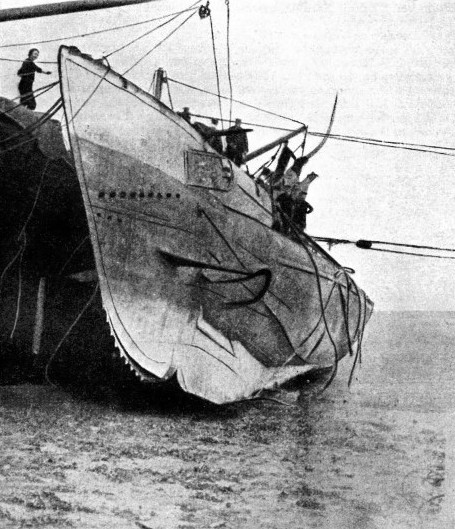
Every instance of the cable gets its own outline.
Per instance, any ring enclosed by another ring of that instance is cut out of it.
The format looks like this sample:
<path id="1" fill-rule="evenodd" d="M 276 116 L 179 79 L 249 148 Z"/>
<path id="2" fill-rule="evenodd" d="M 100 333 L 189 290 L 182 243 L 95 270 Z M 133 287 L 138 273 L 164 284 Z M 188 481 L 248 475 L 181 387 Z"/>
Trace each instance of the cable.
<path id="1" fill-rule="evenodd" d="M 22 267 L 23 257 L 26 245 L 26 234 L 24 234 L 24 242 L 21 248 L 19 261 L 18 276 L 18 291 L 16 309 L 15 317 L 12 330 L 9 339 L 12 340 L 16 329 L 19 318 L 20 313 L 20 309 L 22 297 Z"/>
<path id="2" fill-rule="evenodd" d="M 89 36 L 113 31 L 136 26 L 142 25 L 159 20 L 175 15 L 176 13 L 170 13 L 172 14 L 165 15 L 158 17 L 139 22 L 104 29 L 85 33 L 50 39 L 30 42 L 15 43 L 3 45 L 0 45 L 0 49 L 4 48 L 26 46 L 60 41 L 78 38 L 84 38 Z M 178 12 L 179 15 L 193 8 L 188 8 L 188 9 Z"/>
<path id="3" fill-rule="evenodd" d="M 32 136 L 23 141 L 16 143 L 12 146 L 7 148 L 0 148 L 0 156 L 6 153 L 17 149 L 24 145 L 37 141 L 37 136 Z M 50 119 L 62 110 L 63 106 L 59 106 L 49 115 L 47 120 Z M 74 167 L 70 165 L 69 161 L 65 158 L 61 158 L 61 160 L 70 166 L 74 171 Z"/>
<path id="4" fill-rule="evenodd" d="M 268 114 L 297 123 L 304 126 L 304 123 L 299 121 L 279 114 L 241 101 L 234 99 L 231 100 L 242 105 L 262 112 Z M 188 88 L 217 97 L 218 95 L 211 92 L 177 80 L 172 78 L 168 77 L 168 81 L 170 81 Z M 221 95 L 220 96 L 223 99 L 228 100 L 231 98 Z"/>
<path id="5" fill-rule="evenodd" d="M 25 231 L 27 226 L 31 219 L 35 210 L 41 191 L 45 176 L 51 160 L 47 159 L 43 169 L 41 173 L 39 186 L 38 187 L 32 207 L 28 216 L 20 232 L 18 238 L 18 242 L 22 237 L 23 234 L 25 238 L 26 233 Z"/>
<path id="6" fill-rule="evenodd" d="M 45 123 L 59 111 L 62 106 L 62 101 L 60 97 L 36 122 L 17 133 L 15 133 L 8 137 L 0 140 L 0 145 L 8 142 L 13 139 L 22 137 L 33 131 L 37 128 L 41 126 Z"/>
<path id="7" fill-rule="evenodd" d="M 49 369 L 51 364 L 54 360 L 61 346 L 67 338 L 73 329 L 77 324 L 85 312 L 94 300 L 99 288 L 99 282 L 97 282 L 96 286 L 91 296 L 78 315 L 56 347 L 48 361 L 45 368 L 45 379 L 50 385 L 55 386 L 53 382 L 50 380 L 49 373 Z"/>
<path id="8" fill-rule="evenodd" d="M 14 264 L 17 259 L 21 254 L 23 252 L 23 248 L 21 245 L 18 250 L 14 256 L 6 266 L 2 272 L 0 276 L 0 294 L 3 286 L 3 281 L 8 271 Z"/>
<path id="9" fill-rule="evenodd" d="M 197 13 L 197 11 L 195 11 L 190 15 L 178 26 L 168 35 L 164 38 L 150 50 L 145 54 L 131 66 L 131 67 L 124 71 L 122 75 L 126 75 L 128 73 L 151 53 L 160 46 L 167 40 L 179 29 Z M 170 19 L 173 20 L 175 19 Z"/>
<path id="10" fill-rule="evenodd" d="M 292 220 L 278 205 L 281 215 L 285 217 L 293 234 L 293 238 L 304 248 L 313 266 L 315 274 L 321 312 L 321 316 L 324 322 L 325 330 L 333 347 L 334 353 L 334 361 L 329 378 L 324 384 L 320 392 L 324 392 L 334 379 L 338 370 L 338 363 L 340 355 L 337 345 L 330 330 L 326 315 L 326 310 L 328 306 L 328 301 L 333 291 L 334 283 L 326 304 L 325 304 L 322 290 L 321 279 L 317 263 L 310 250 L 307 246 L 308 242 L 303 241 L 305 237 L 309 241 L 313 240 L 305 232 L 301 232 Z M 350 375 L 348 384 L 350 385 L 357 362 L 361 363 L 361 348 L 365 326 L 366 308 L 366 297 L 364 293 L 360 292 L 356 284 L 351 279 L 342 267 L 338 271 L 343 273 L 347 279 L 346 288 L 349 295 L 350 280 L 355 287 L 359 300 L 359 316 L 357 328 L 355 334 L 358 336 L 357 341 L 357 349 Z M 353 352 L 352 351 L 349 328 L 348 314 L 344 305 L 344 301 L 340 298 L 342 312 L 345 319 L 346 332 L 348 336 L 349 353 Z M 305 357 L 306 361 L 312 355 L 315 349 L 313 349 L 310 354 Z"/>
<path id="11" fill-rule="evenodd" d="M 329 246 L 337 244 L 352 244 L 361 249 L 406 255 L 422 257 L 438 258 L 442 259 L 455 260 L 455 257 L 440 255 L 428 254 L 404 251 L 405 250 L 393 250 L 385 248 L 373 248 L 372 245 L 375 244 L 398 247 L 419 249 L 422 250 L 433 250 L 443 252 L 455 252 L 455 248 L 438 247 L 434 246 L 409 244 L 405 243 L 397 243 L 385 241 L 377 241 L 360 239 L 356 241 L 350 240 L 325 237 L 312 236 L 314 240 L 327 243 Z"/>
<path id="12" fill-rule="evenodd" d="M 62 275 L 63 272 L 66 267 L 84 244 L 85 242 L 89 240 L 89 235 L 86 235 L 73 251 L 70 256 L 63 265 L 58 273 L 58 275 Z"/>
<path id="13" fill-rule="evenodd" d="M 315 274 L 320 306 L 325 329 L 334 351 L 334 361 L 332 370 L 328 380 L 324 384 L 322 388 L 321 393 L 329 386 L 337 374 L 339 354 L 337 345 L 330 330 L 326 315 L 326 309 L 324 305 L 324 300 L 319 269 L 315 259 L 312 254 L 312 253 L 305 243 L 302 238 L 302 234 L 288 216 L 289 224 L 294 235 L 305 250 L 313 266 Z M 282 215 L 284 213 L 281 209 Z"/>
<path id="14" fill-rule="evenodd" d="M 367 302 L 365 293 L 362 291 L 360 292 L 355 282 L 352 282 L 356 290 L 357 294 L 359 298 L 359 319 L 357 344 L 357 348 L 353 364 L 351 370 L 348 382 L 348 388 L 351 385 L 357 363 L 362 364 L 362 346 L 366 322 L 366 306 Z"/>
<path id="15" fill-rule="evenodd" d="M 380 244 L 394 246 L 402 246 L 419 249 L 426 249 L 442 251 L 455 252 L 455 249 L 453 248 L 438 247 L 422 245 L 407 244 L 403 243 L 396 243 L 384 241 L 378 241 L 373 240 L 369 241 L 365 241 L 373 244 Z M 356 244 L 360 242 L 360 241 L 364 242 L 361 240 L 356 242 Z"/>
<path id="16" fill-rule="evenodd" d="M 393 250 L 385 249 L 373 248 L 369 248 L 368 250 L 381 252 L 398 254 L 403 255 L 417 256 L 419 257 L 436 258 L 450 260 L 455 260 L 455 257 L 445 256 L 440 256 L 432 254 L 414 253 L 410 252 Z"/>
<path id="17" fill-rule="evenodd" d="M 52 108 L 40 117 L 36 122 L 17 133 L 13 134 L 6 138 L 0 140 L 0 144 L 7 143 L 12 140 L 22 138 L 32 132 L 36 129 L 43 125 L 49 120 L 61 109 L 62 105 L 61 100 L 59 100 L 51 107 Z M 3 149 L 1 152 L 5 152 Z"/>
<path id="18" fill-rule="evenodd" d="M 74 121 L 74 120 L 80 112 L 86 105 L 94 95 L 100 86 L 102 82 L 110 71 L 110 67 L 106 69 L 106 70 L 102 77 L 100 79 L 95 87 L 76 112 L 72 115 L 71 119 L 68 121 L 68 125 Z"/>
<path id="19" fill-rule="evenodd" d="M 405 145 L 413 145 L 411 144 L 400 144 L 388 143 L 384 141 L 379 140 L 377 141 L 352 139 L 348 136 L 344 137 L 339 135 L 328 135 L 329 138 L 338 140 L 342 141 L 346 141 L 354 143 L 358 143 L 375 146 L 385 147 L 397 149 L 438 154 L 451 157 L 454 157 L 455 155 L 453 154 L 422 148 L 407 146 Z M 449 150 L 455 150 L 450 147 L 434 147 L 438 149 Z M 313 133 L 308 134 L 315 136 L 324 136 L 324 133 Z M 426 147 L 423 144 L 422 147 Z"/>
<path id="20" fill-rule="evenodd" d="M 53 88 L 54 87 L 59 84 L 59 81 L 56 81 L 56 82 L 46 85 L 26 94 L 32 94 L 37 98 Z M 7 114 L 11 112 L 17 108 L 22 106 L 22 103 L 18 103 L 20 104 L 15 105 L 9 109 L 4 111 L 0 111 L 0 116 L 3 115 Z M 16 101 L 22 98 L 24 96 L 18 96 L 8 101 L 12 101 L 10 102 Z"/>
<path id="21" fill-rule="evenodd" d="M 231 73 L 231 68 L 230 45 L 230 5 L 229 0 L 225 0 L 225 3 L 227 11 L 226 41 L 227 47 L 227 71 L 229 86 L 229 93 L 230 91 L 229 100 L 230 105 L 229 110 L 229 122 L 232 122 L 232 113 L 233 93 Z"/>
<path id="22" fill-rule="evenodd" d="M 253 174 L 253 178 L 261 172 L 264 168 L 268 168 L 275 160 L 280 150 L 282 145 L 278 145 L 277 149 L 270 159 L 268 160 L 257 169 Z"/>
<path id="23" fill-rule="evenodd" d="M 154 31 L 159 29 L 170 23 L 180 16 L 183 13 L 195 8 L 194 7 L 199 1 L 199 0 L 194 4 L 185 10 L 178 13 L 170 19 L 150 30 L 130 41 L 124 45 L 117 49 L 111 52 L 105 56 L 106 58 L 124 49 L 134 43 L 150 34 Z M 196 13 L 196 9 L 192 15 Z"/>
<path id="24" fill-rule="evenodd" d="M 344 297 L 343 290 L 341 284 L 337 282 L 338 289 L 341 305 L 344 321 L 348 346 L 349 355 L 353 357 L 353 350 L 351 338 L 350 334 L 349 313 L 350 291 L 350 285 L 349 281 L 350 279 L 348 274 L 344 268 L 340 268 L 337 273 L 339 273 L 343 275 L 346 281 L 346 300 Z"/>
<path id="25" fill-rule="evenodd" d="M 422 147 L 434 149 L 441 149 L 455 151 L 455 147 L 445 147 L 434 145 L 422 144 L 398 141 L 384 140 L 369 138 L 355 136 L 349 135 L 336 135 L 334 134 L 330 136 L 334 139 L 359 140 L 370 142 L 390 145 L 407 146 L 418 147 Z M 313 135 L 321 135 L 324 133 L 313 133 Z"/>
<path id="26" fill-rule="evenodd" d="M 354 244 L 361 248 L 366 249 L 370 249 L 366 246 L 373 244 L 377 244 L 394 246 L 405 247 L 420 249 L 425 249 L 443 251 L 455 252 L 455 248 L 437 247 L 435 246 L 419 245 L 403 243 L 398 243 L 386 241 L 367 240 L 361 239 L 357 241 L 327 237 L 312 236 L 313 240 L 317 240 L 331 244 Z"/>
<path id="27" fill-rule="evenodd" d="M 210 23 L 211 35 L 213 52 L 215 68 L 218 96 L 219 109 L 220 113 L 221 122 L 223 123 L 223 119 L 221 99 L 220 88 L 220 83 L 218 65 L 216 53 L 215 40 L 213 24 L 213 22 L 211 14 L 209 15 Z"/>
<path id="28" fill-rule="evenodd" d="M 408 143 L 404 142 L 389 142 L 385 140 L 373 140 L 347 135 L 329 134 L 321 132 L 312 132 L 308 131 L 307 134 L 311 136 L 320 137 L 327 137 L 334 140 L 358 143 L 362 143 L 368 145 L 382 147 L 387 147 L 406 150 L 410 150 L 435 154 L 439 154 L 453 157 L 452 154 L 431 150 L 432 148 L 441 150 L 454 151 L 455 147 L 449 147 L 432 145 Z M 284 127 L 273 126 L 261 123 L 241 121 L 245 125 L 287 132 L 291 132 L 295 129 Z M 196 114 L 192 113 L 193 116 L 207 119 L 211 119 L 211 116 Z M 185 84 L 172 79 L 168 79 L 174 82 L 185 85 Z M 198 90 L 198 88 L 187 85 L 191 88 Z M 422 147 L 422 149 L 412 148 L 413 147 Z M 216 96 L 216 94 L 206 92 L 212 95 Z M 227 99 L 227 97 L 221 96 L 222 98 Z M 241 104 L 245 104 L 238 101 Z"/>
<path id="29" fill-rule="evenodd" d="M 11 147 L 4 149 L 6 148 L 1 148 L 0 151 L 0 156 L 4 154 L 5 153 L 12 151 L 26 144 L 36 141 L 37 138 L 36 137 L 32 137 L 22 142 L 18 143 Z"/>
<path id="30" fill-rule="evenodd" d="M 278 130 L 287 132 L 291 132 L 296 129 L 292 129 L 285 127 L 280 127 L 263 124 L 260 124 L 251 122 L 247 122 L 242 120 L 242 125 L 247 125 L 274 130 Z M 206 115 L 196 114 L 192 112 L 191 115 L 195 117 L 198 117 L 207 119 L 211 119 L 215 116 L 210 116 Z M 235 120 L 230 119 L 228 120 L 223 120 L 225 121 L 232 122 Z M 228 99 L 227 96 L 226 99 Z M 212 94 L 215 95 L 217 94 Z"/>
<path id="31" fill-rule="evenodd" d="M 0 61 L 13 62 L 21 63 L 24 62 L 24 59 L 18 59 L 4 58 L 0 58 Z M 55 61 L 39 61 L 40 64 L 59 64 Z"/>
<path id="32" fill-rule="evenodd" d="M 382 146 L 397 145 L 398 147 L 418 147 L 444 150 L 455 151 L 455 147 L 450 147 L 434 145 L 421 144 L 404 142 L 400 142 L 381 140 L 376 140 L 354 136 L 335 134 L 329 134 L 328 137 L 331 139 L 343 141 L 348 141 L 365 142 L 366 144 Z M 247 122 L 242 120 L 242 124 L 256 127 L 282 131 L 285 132 L 292 132 L 294 129 L 283 127 L 274 126 L 262 123 L 252 122 Z M 328 133 L 320 132 L 312 132 L 308 131 L 308 135 L 319 137 L 325 137 Z M 196 114 L 192 113 L 193 116 L 202 118 L 211 119 L 211 116 Z M 173 82 L 178 82 L 172 79 L 171 79 Z M 432 151 L 423 151 L 427 153 Z"/>
<path id="33" fill-rule="evenodd" d="M 15 318 L 12 330 L 9 338 L 12 339 L 16 330 L 20 312 L 20 308 L 22 296 L 22 263 L 27 241 L 26 232 L 26 228 L 29 222 L 32 217 L 38 201 L 40 194 L 45 175 L 49 166 L 50 160 L 48 159 L 45 164 L 44 168 L 41 174 L 40 181 L 31 210 L 21 230 L 17 239 L 19 241 L 23 238 L 23 243 L 21 247 L 19 255 L 20 255 L 18 275 L 18 292 L 16 310 Z"/>

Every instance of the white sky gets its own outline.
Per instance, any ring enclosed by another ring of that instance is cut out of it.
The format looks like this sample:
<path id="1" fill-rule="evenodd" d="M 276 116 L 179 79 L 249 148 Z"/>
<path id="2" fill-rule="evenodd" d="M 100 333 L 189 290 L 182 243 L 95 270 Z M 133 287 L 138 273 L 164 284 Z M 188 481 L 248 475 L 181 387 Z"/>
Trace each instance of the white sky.
<path id="1" fill-rule="evenodd" d="M 449 146 L 455 146 L 454 41 L 455 5 L 452 1 L 396 0 L 231 0 L 231 59 L 234 97 L 307 123 L 312 131 L 324 131 L 328 123 L 335 95 L 339 94 L 338 110 L 332 132 L 379 139 Z M 321 176 L 310 189 L 309 200 L 316 210 L 308 219 L 308 230 L 311 234 L 353 239 L 361 238 L 437 246 L 455 247 L 455 222 L 452 215 L 455 192 L 455 158 L 330 140 L 306 168 L 307 173 L 314 170 Z M 400 256 L 337 246 L 330 252 L 343 264 L 356 269 L 356 279 L 381 310 L 455 310 L 454 261 Z M 155 67 L 164 66 L 169 76 L 216 92 L 209 22 L 196 16 L 128 75 L 131 80 L 148 90 Z M 26 42 L 75 34 L 144 20 L 186 8 L 191 1 L 162 0 L 150 4 L 1 24 L 0 44 Z M 154 25 L 150 24 L 82 39 L 64 41 L 94 55 L 112 51 Z M 228 96 L 226 60 L 226 8 L 224 0 L 211 0 L 223 93 Z M 110 58 L 111 67 L 123 72 L 170 30 L 166 27 Z M 196 113 L 217 114 L 217 100 L 171 85 L 173 100 L 177 108 L 188 106 Z M 0 60 L 0 94 L 7 97 L 17 97 L 17 70 L 20 64 Z M 235 105 L 234 116 L 248 121 L 294 127 L 291 123 Z M 0 58 L 24 59 L 31 44 L 15 48 L 0 48 Z M 256 148 L 279 134 L 256 129 L 250 136 L 251 147 Z M 59 43 L 37 45 L 43 61 L 55 61 Z M 38 100 L 38 110 L 44 110 L 59 96 L 55 91 Z M 35 88 L 57 78 L 56 65 L 47 65 L 55 74 L 36 78 Z M 0 8 L 17 7 L 40 2 L 0 0 Z M 307 140 L 309 148 L 317 143 L 315 138 Z"/>

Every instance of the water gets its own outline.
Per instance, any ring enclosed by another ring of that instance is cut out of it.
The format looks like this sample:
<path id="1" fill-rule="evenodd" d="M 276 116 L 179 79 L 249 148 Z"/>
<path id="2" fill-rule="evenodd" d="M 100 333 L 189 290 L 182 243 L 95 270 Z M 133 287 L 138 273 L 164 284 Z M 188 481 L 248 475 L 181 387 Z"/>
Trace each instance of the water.
<path id="1" fill-rule="evenodd" d="M 453 528 L 455 524 L 455 457 L 454 362 L 455 313 L 376 313 L 370 322 L 365 336 L 363 362 L 348 389 L 349 362 L 343 362 L 337 379 L 321 397 L 311 396 L 318 387 L 310 384 L 303 395 L 282 393 L 276 397 L 287 404 L 269 400 L 238 404 L 221 408 L 181 400 L 158 402 L 147 396 L 137 396 L 133 401 L 113 395 L 97 402 L 47 386 L 0 386 L 1 451 L 0 458 L 0 527 L 42 527 L 187 529 L 192 528 L 287 528 L 362 529 Z"/>

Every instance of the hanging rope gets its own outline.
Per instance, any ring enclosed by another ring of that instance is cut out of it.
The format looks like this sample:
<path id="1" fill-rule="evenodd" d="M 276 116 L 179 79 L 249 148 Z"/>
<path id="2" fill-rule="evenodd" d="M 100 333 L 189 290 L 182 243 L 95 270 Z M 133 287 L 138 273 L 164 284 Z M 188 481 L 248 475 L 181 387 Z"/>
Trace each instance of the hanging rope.
<path id="1" fill-rule="evenodd" d="M 302 233 L 288 216 L 288 221 L 294 235 L 305 250 L 312 264 L 315 273 L 318 295 L 322 318 L 323 320 L 325 329 L 333 348 L 334 356 L 334 360 L 332 370 L 330 376 L 321 389 L 321 394 L 329 386 L 335 377 L 338 369 L 338 364 L 339 354 L 337 345 L 330 330 L 326 314 L 326 311 L 322 289 L 320 273 L 316 261 L 313 256 L 312 253 L 305 243 L 302 238 Z M 285 214 L 281 209 L 281 214 Z"/>
<path id="2" fill-rule="evenodd" d="M 266 168 L 268 168 L 275 160 L 281 148 L 281 144 L 279 145 L 278 145 L 277 149 L 270 159 L 263 164 L 253 173 L 253 177 L 255 177 L 262 171 Z"/>
<path id="3" fill-rule="evenodd" d="M 40 177 L 40 181 L 31 210 L 17 238 L 17 242 L 21 243 L 18 252 L 2 273 L 0 280 L 0 289 L 5 275 L 7 271 L 12 265 L 18 257 L 20 257 L 19 261 L 18 276 L 18 291 L 15 317 L 12 330 L 10 336 L 10 340 L 13 339 L 19 318 L 22 295 L 22 262 L 27 242 L 26 231 L 27 226 L 31 219 L 35 210 L 41 191 L 45 175 L 49 166 L 50 160 L 47 160 Z"/>
<path id="4" fill-rule="evenodd" d="M 50 385 L 55 386 L 55 385 L 50 379 L 49 375 L 49 371 L 50 367 L 62 345 L 78 322 L 94 300 L 97 293 L 99 289 L 99 283 L 97 282 L 96 286 L 91 296 L 78 315 L 74 321 L 70 326 L 62 338 L 53 352 L 46 365 L 45 370 L 45 379 Z"/>
<path id="5" fill-rule="evenodd" d="M 344 297 L 342 285 L 339 283 L 337 284 L 338 290 L 344 322 L 348 347 L 349 355 L 353 357 L 353 348 L 351 338 L 349 319 L 350 293 L 350 278 L 348 274 L 344 268 L 340 268 L 335 275 L 343 275 L 346 282 L 345 289 L 346 287 L 346 300 Z"/>
<path id="6" fill-rule="evenodd" d="M 19 318 L 22 296 L 22 267 L 23 257 L 26 245 L 26 236 L 24 233 L 24 241 L 20 251 L 19 265 L 18 270 L 18 292 L 17 296 L 15 317 L 11 333 L 10 334 L 9 339 L 12 340 L 16 329 Z"/>
<path id="7" fill-rule="evenodd" d="M 220 82 L 218 64 L 216 52 L 215 42 L 215 38 L 213 24 L 213 20 L 210 12 L 209 16 L 211 33 L 213 54 L 214 60 L 216 77 L 218 97 L 219 109 L 221 122 L 223 123 L 222 105 L 221 100 L 220 86 Z"/>
<path id="8" fill-rule="evenodd" d="M 282 215 L 286 217 L 296 240 L 305 250 L 312 264 L 315 275 L 318 295 L 321 312 L 319 317 L 323 320 L 326 333 L 332 345 L 334 353 L 334 360 L 330 375 L 320 391 L 320 393 L 324 392 L 334 379 L 336 375 L 338 368 L 339 353 L 337 345 L 330 330 L 326 314 L 326 310 L 331 296 L 334 290 L 335 282 L 333 285 L 326 302 L 324 300 L 319 269 L 311 250 L 307 247 L 309 243 L 303 240 L 304 237 L 311 241 L 310 237 L 300 230 L 284 211 L 277 204 L 277 207 Z M 357 363 L 361 363 L 361 348 L 365 324 L 366 312 L 366 298 L 364 293 L 359 291 L 358 287 L 351 279 L 343 268 L 339 268 L 338 273 L 343 273 L 346 278 L 347 299 L 346 304 L 341 291 L 340 297 L 341 308 L 345 322 L 345 330 L 346 330 L 349 352 L 352 356 L 352 347 L 350 335 L 349 320 L 349 297 L 350 285 L 352 284 L 356 290 L 359 300 L 359 316 L 357 328 L 355 334 L 357 337 L 357 349 L 350 375 L 348 384 L 351 384 L 352 379 L 355 367 Z M 308 361 L 311 356 L 317 349 L 315 346 L 310 353 L 304 358 Z M 287 362 L 293 358 L 291 357 Z"/>
<path id="9" fill-rule="evenodd" d="M 32 217 L 36 207 L 41 191 L 45 176 L 51 160 L 47 159 L 40 177 L 40 181 L 31 210 L 20 232 L 18 238 L 18 242 L 26 233 L 26 229 Z"/>
<path id="10" fill-rule="evenodd" d="M 41 174 L 40 181 L 31 210 L 17 238 L 17 242 L 21 243 L 17 253 L 3 271 L 0 277 L 0 293 L 3 284 L 3 280 L 8 270 L 14 263 L 19 256 L 18 283 L 18 291 L 16 309 L 15 318 L 10 336 L 10 339 L 12 339 L 16 330 L 20 312 L 20 308 L 22 296 L 22 262 L 27 240 L 26 235 L 26 228 L 33 215 L 39 197 L 46 172 L 50 162 L 48 159 Z"/>
<path id="11" fill-rule="evenodd" d="M 359 328 L 357 342 L 357 348 L 356 353 L 353 364 L 351 370 L 348 382 L 348 386 L 350 386 L 352 382 L 356 366 L 362 363 L 362 347 L 366 321 L 366 295 L 362 290 L 361 293 L 354 282 L 353 283 L 359 297 Z"/>
<path id="12" fill-rule="evenodd" d="M 67 260 L 63 265 L 58 273 L 58 275 L 62 275 L 64 270 L 74 257 L 80 249 L 89 239 L 89 235 L 86 235 L 73 251 L 70 256 Z"/>
<path id="13" fill-rule="evenodd" d="M 231 124 L 232 120 L 233 95 L 232 81 L 231 72 L 231 67 L 230 44 L 230 5 L 229 0 L 225 0 L 225 2 L 227 13 L 226 41 L 227 49 L 227 71 L 229 86 L 229 121 Z"/>

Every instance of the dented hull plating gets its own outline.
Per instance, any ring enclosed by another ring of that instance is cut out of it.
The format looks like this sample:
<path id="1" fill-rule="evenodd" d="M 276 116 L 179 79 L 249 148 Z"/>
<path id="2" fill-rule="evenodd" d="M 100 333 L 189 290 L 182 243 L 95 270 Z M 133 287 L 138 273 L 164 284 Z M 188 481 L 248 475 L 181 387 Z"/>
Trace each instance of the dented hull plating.
<path id="1" fill-rule="evenodd" d="M 89 58 L 73 48 L 61 47 L 59 63 L 63 97 L 71 144 L 86 211 L 104 309 L 118 349 L 144 379 L 165 380 L 175 375 L 184 390 L 214 402 L 222 403 L 251 397 L 263 389 L 276 387 L 311 370 L 334 367 L 343 356 L 358 349 L 364 327 L 372 311 L 372 304 L 342 267 L 303 233 L 299 244 L 271 230 L 271 208 L 267 194 L 257 190 L 254 183 L 243 171 L 213 151 L 190 125 L 160 102 L 102 64 Z"/>

